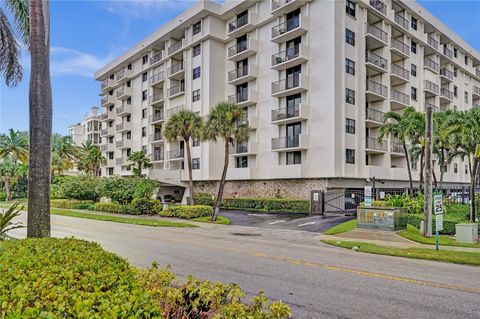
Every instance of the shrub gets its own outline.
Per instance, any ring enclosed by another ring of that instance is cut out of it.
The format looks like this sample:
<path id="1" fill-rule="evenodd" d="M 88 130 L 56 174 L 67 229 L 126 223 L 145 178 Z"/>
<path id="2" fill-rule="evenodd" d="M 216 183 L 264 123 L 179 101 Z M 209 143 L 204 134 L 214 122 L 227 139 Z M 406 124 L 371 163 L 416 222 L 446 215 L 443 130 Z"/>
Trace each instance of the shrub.
<path id="1" fill-rule="evenodd" d="M 137 215 L 148 214 L 152 215 L 154 214 L 158 214 L 162 209 L 162 205 L 160 201 L 158 200 L 151 199 L 145 198 L 136 198 L 132 201 L 131 206 L 132 215 L 133 214 Z"/>
<path id="2" fill-rule="evenodd" d="M 74 209 L 86 209 L 95 202 L 91 201 L 93 200 L 84 200 L 80 201 L 80 200 L 59 199 L 58 199 L 52 199 L 50 202 L 50 206 L 55 208 Z"/>
<path id="3" fill-rule="evenodd" d="M 98 196 L 95 190 L 96 182 L 92 177 L 86 176 L 80 176 L 75 178 L 71 178 L 61 183 L 58 189 L 58 193 L 56 195 L 61 198 L 73 199 L 80 200 L 91 200 L 95 201 Z"/>
<path id="4" fill-rule="evenodd" d="M 198 205 L 191 206 L 181 205 L 171 205 L 165 210 L 159 212 L 159 215 L 165 217 L 173 217 L 190 219 L 200 217 L 208 216 L 212 216 L 214 212 L 212 206 Z"/>
<path id="5" fill-rule="evenodd" d="M 116 202 L 107 202 L 103 203 L 99 202 L 100 203 L 95 203 L 93 209 L 95 211 L 103 212 L 116 213 L 126 213 L 126 207 Z"/>
<path id="6" fill-rule="evenodd" d="M 441 234 L 451 235 L 455 235 L 456 231 L 456 224 L 468 222 L 468 220 L 462 219 L 460 219 L 456 216 L 450 216 L 446 214 L 445 213 L 443 224 L 443 231 L 438 232 Z M 408 224 L 410 224 L 417 228 L 420 228 L 420 225 L 423 220 L 423 215 L 421 214 L 408 214 Z M 433 225 L 432 227 L 434 233 L 435 227 L 435 215 L 432 216 L 433 221 Z"/>
<path id="7" fill-rule="evenodd" d="M 0 192 L 0 201 L 6 201 L 7 197 L 7 194 L 5 192 L 1 191 Z"/>
<path id="8" fill-rule="evenodd" d="M 396 194 L 393 194 L 395 195 L 388 194 L 385 199 L 387 203 L 388 207 L 401 207 L 399 208 L 405 207 L 405 205 L 408 201 L 409 197 L 405 194 L 400 195 Z"/>
<path id="9" fill-rule="evenodd" d="M 128 177 L 124 177 L 116 176 L 118 177 L 100 178 L 96 187 L 96 191 L 100 197 L 107 197 L 122 204 L 128 204 L 135 198 L 151 198 L 155 189 L 158 185 L 158 182 L 144 178 Z"/>
<path id="10" fill-rule="evenodd" d="M 214 206 L 214 200 L 210 194 L 206 193 L 196 193 L 194 198 L 195 200 L 195 204 L 197 205 L 201 205 Z"/>
<path id="11" fill-rule="evenodd" d="M 310 209 L 310 205 L 308 200 L 294 199 L 263 198 L 224 198 L 222 201 L 222 207 L 229 209 L 254 210 L 258 210 L 288 212 L 308 213 Z"/>

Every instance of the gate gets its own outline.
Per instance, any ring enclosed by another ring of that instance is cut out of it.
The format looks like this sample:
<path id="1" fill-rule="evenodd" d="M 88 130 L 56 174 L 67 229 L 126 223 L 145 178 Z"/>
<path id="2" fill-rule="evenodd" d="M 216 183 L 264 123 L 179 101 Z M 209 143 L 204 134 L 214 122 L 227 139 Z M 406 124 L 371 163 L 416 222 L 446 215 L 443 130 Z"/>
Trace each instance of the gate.
<path id="1" fill-rule="evenodd" d="M 364 199 L 364 190 L 344 189 L 331 189 L 324 191 L 311 191 L 311 212 L 315 214 L 334 213 L 343 214 L 356 212 L 357 208 Z"/>

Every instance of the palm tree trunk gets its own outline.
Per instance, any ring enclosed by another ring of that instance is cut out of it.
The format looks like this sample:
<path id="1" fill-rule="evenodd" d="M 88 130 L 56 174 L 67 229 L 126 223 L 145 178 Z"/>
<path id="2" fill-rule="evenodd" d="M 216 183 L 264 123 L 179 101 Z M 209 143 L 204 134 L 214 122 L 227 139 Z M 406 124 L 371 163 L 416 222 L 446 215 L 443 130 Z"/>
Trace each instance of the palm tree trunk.
<path id="1" fill-rule="evenodd" d="M 187 165 L 189 177 L 189 204 L 191 205 L 195 205 L 194 198 L 195 195 L 194 190 L 193 182 L 192 169 L 192 165 L 191 152 L 190 145 L 188 137 L 187 139 L 184 139 L 185 143 L 186 150 L 187 156 Z"/>
<path id="2" fill-rule="evenodd" d="M 9 180 L 8 176 L 5 180 L 4 186 L 7 197 L 6 196 L 7 200 L 7 201 L 11 201 L 13 196 L 12 197 L 12 193 Z"/>
<path id="3" fill-rule="evenodd" d="M 406 145 L 405 141 L 401 144 L 403 144 L 403 147 L 406 159 L 407 164 L 407 168 L 409 180 L 410 190 L 410 196 L 412 196 L 412 198 L 414 194 L 412 173 L 411 170 L 410 161 L 408 153 L 407 145 Z"/>
<path id="4" fill-rule="evenodd" d="M 424 169 L 425 165 L 424 154 L 424 148 L 422 147 L 420 158 L 420 187 L 423 193 L 424 190 Z"/>
<path id="5" fill-rule="evenodd" d="M 470 222 L 474 223 L 476 220 L 476 211 L 475 198 L 474 200 L 475 194 L 475 177 L 477 173 L 478 167 L 478 161 L 475 157 L 473 160 L 473 164 L 472 165 L 469 157 L 469 161 L 470 177 L 471 178 L 470 185 Z"/>
<path id="6" fill-rule="evenodd" d="M 440 150 L 440 157 L 441 155 L 440 162 L 440 184 L 439 182 L 440 187 L 439 187 L 441 191 L 443 188 L 443 184 L 445 168 L 445 161 L 444 150 L 442 147 Z M 437 185 L 435 185 L 435 188 L 437 188 Z"/>
<path id="7" fill-rule="evenodd" d="M 224 161 L 224 166 L 219 186 L 216 203 L 214 209 L 214 213 L 211 220 L 216 221 L 220 208 L 222 201 L 223 193 L 226 180 L 226 176 L 228 168 L 229 162 L 229 144 L 227 140 L 225 141 L 224 152 L 225 156 Z"/>
<path id="8" fill-rule="evenodd" d="M 423 237 L 432 237 L 432 175 L 433 170 L 432 165 L 432 114 L 433 110 L 431 106 L 426 106 L 425 123 L 425 187 L 424 218 L 424 222 Z"/>
<path id="9" fill-rule="evenodd" d="M 28 208 L 27 237 L 50 237 L 50 210 L 51 152 L 52 118 L 52 102 L 49 58 L 50 60 L 50 23 L 49 0 L 30 0 L 30 39 L 31 71 L 29 93 L 29 128 L 30 132 L 29 149 L 29 173 Z"/>

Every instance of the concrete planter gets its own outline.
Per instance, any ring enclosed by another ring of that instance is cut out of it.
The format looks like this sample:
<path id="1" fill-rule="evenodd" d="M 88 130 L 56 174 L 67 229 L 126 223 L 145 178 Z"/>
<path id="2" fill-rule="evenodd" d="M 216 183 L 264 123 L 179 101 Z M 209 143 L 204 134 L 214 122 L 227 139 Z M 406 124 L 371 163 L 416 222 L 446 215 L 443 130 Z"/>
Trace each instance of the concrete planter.
<path id="1" fill-rule="evenodd" d="M 462 223 L 460 224 L 456 224 L 456 239 L 458 242 L 467 243 L 474 243 L 478 242 L 478 224 L 474 223 Z"/>
<path id="2" fill-rule="evenodd" d="M 401 230 L 406 229 L 408 217 L 407 216 L 407 211 L 405 208 L 389 207 L 358 207 L 357 210 L 357 228 L 362 228 L 382 230 L 393 231 Z"/>

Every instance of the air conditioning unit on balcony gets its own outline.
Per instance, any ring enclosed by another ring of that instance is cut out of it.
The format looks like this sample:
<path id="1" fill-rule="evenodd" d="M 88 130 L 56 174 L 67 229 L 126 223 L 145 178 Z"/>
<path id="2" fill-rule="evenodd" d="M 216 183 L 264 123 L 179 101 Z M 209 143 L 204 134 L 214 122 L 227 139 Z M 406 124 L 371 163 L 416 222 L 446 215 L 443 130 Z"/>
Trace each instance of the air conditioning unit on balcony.
<path id="1" fill-rule="evenodd" d="M 280 36 L 281 35 L 285 33 L 286 33 L 287 30 L 283 28 L 280 28 L 279 31 Z"/>
<path id="2" fill-rule="evenodd" d="M 276 57 L 276 63 L 279 64 L 284 62 L 284 60 L 280 57 Z"/>

